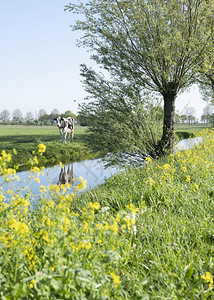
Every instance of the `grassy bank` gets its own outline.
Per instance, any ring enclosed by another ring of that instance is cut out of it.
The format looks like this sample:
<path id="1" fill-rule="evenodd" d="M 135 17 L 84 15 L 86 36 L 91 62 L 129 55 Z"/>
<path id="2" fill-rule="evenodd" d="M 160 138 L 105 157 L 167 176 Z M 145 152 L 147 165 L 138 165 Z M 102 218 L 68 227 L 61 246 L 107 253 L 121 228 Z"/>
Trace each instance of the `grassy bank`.
<path id="1" fill-rule="evenodd" d="M 208 126 L 204 124 L 190 124 L 192 125 L 184 124 L 176 124 L 175 127 L 176 135 L 178 138 L 179 139 L 184 139 L 193 137 L 196 133 L 197 134 L 203 130 L 210 127 L 210 125 Z"/>
<path id="2" fill-rule="evenodd" d="M 214 227 L 213 217 L 214 213 L 213 199 L 214 195 L 214 132 L 204 132 L 204 142 L 192 150 L 187 150 L 158 161 L 147 160 L 146 165 L 141 168 L 128 169 L 120 174 L 111 178 L 102 186 L 79 196 L 73 195 L 85 187 L 86 183 L 81 177 L 76 190 L 69 193 L 70 185 L 60 186 L 41 187 L 37 210 L 32 211 L 30 204 L 33 198 L 29 191 L 24 198 L 11 187 L 5 194 L 1 191 L 0 262 L 0 294 L 2 299 L 213 299 Z M 5 180 L 10 176 L 15 180 L 16 173 L 6 168 L 11 158 L 4 152 L 0 161 Z M 37 180 L 38 171 L 35 166 L 32 170 L 32 180 Z M 5 204 L 5 197 L 11 198 L 11 205 Z"/>
<path id="3" fill-rule="evenodd" d="M 74 161 L 85 159 L 92 156 L 85 145 L 85 136 L 87 133 L 87 127 L 75 126 L 75 131 L 74 140 L 72 143 L 62 144 L 60 135 L 57 126 L 23 126 L 19 125 L 15 126 L 6 126 L 0 125 L 0 153 L 3 149 L 9 152 L 13 152 L 13 149 L 16 149 L 17 154 L 14 158 L 14 163 L 22 168 L 22 169 L 30 167 L 27 163 L 32 155 L 32 152 L 36 149 L 38 144 L 45 144 L 47 147 L 47 151 L 45 152 L 43 157 L 40 161 L 43 166 L 52 165 L 61 161 L 63 162 Z"/>

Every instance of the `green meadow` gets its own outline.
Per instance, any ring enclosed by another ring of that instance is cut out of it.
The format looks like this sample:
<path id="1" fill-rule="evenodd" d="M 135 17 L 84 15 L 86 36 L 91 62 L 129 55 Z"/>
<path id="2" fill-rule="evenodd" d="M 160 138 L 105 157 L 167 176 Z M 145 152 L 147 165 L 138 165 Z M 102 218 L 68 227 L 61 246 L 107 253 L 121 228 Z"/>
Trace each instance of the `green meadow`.
<path id="1" fill-rule="evenodd" d="M 72 143 L 62 144 L 60 135 L 57 126 L 40 126 L 18 125 L 0 125 L 0 151 L 5 150 L 12 153 L 14 148 L 17 152 L 17 155 L 13 157 L 13 162 L 21 169 L 30 169 L 29 160 L 36 148 L 37 150 L 37 145 L 42 143 L 46 145 L 47 149 L 40 161 L 41 165 L 48 166 L 61 162 L 67 162 L 83 160 L 88 158 L 92 158 L 99 155 L 98 153 L 91 153 L 91 152 L 85 142 L 85 137 L 89 134 L 87 131 L 87 127 L 75 126 L 74 140 Z M 207 127 L 205 125 L 199 124 L 188 125 L 178 124 L 176 127 L 176 138 L 179 139 L 190 137 Z"/>
<path id="2" fill-rule="evenodd" d="M 175 126 L 176 134 L 177 138 L 182 139 L 189 138 L 194 136 L 194 134 L 197 134 L 208 127 L 208 128 L 212 126 L 211 125 L 207 125 L 199 123 L 200 124 L 190 124 L 192 125 L 184 124 L 176 124 Z"/>
<path id="3" fill-rule="evenodd" d="M 42 143 L 47 146 L 47 150 L 44 155 L 41 161 L 41 164 L 46 166 L 61 162 L 74 161 L 81 160 L 92 156 L 85 145 L 85 137 L 87 129 L 86 127 L 76 126 L 75 127 L 74 141 L 72 143 L 68 142 L 66 144 L 62 144 L 60 135 L 57 126 L 44 126 L 10 125 L 0 125 L 0 151 L 5 150 L 12 153 L 15 148 L 18 154 L 14 158 L 14 163 L 23 169 L 28 169 L 29 165 L 28 163 L 33 151 L 37 148 L 37 145 Z"/>
<path id="4" fill-rule="evenodd" d="M 82 194 L 87 183 L 83 178 L 79 178 L 79 183 L 75 188 L 69 184 L 61 185 L 41 186 L 36 199 L 27 188 L 26 184 L 24 197 L 20 190 L 15 189 L 15 182 L 19 179 L 15 169 L 9 168 L 14 156 L 5 151 L 1 152 L 0 160 L 1 184 L 6 181 L 8 185 L 6 192 L 1 189 L 0 198 L 0 299 L 155 299 L 213 299 L 214 295 L 213 287 L 214 241 L 214 204 L 214 131 L 205 130 L 199 135 L 204 137 L 203 142 L 192 149 L 179 152 L 159 160 L 152 160 L 148 158 L 144 166 L 136 168 L 127 168 L 109 179 L 103 185 Z M 37 166 L 47 150 L 40 140 L 40 146 L 31 157 L 31 176 L 27 180 L 39 182 L 38 175 L 44 171 Z"/>

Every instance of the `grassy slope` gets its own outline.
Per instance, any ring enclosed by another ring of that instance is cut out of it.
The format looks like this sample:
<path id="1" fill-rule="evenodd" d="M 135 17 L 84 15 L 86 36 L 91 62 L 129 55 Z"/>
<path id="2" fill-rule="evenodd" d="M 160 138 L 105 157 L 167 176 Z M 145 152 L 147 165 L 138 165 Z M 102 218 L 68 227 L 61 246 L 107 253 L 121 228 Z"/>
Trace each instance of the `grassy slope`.
<path id="1" fill-rule="evenodd" d="M 213 289 L 208 288 L 208 282 L 202 280 L 201 275 L 210 272 L 213 277 L 214 247 L 214 225 L 213 221 L 214 211 L 213 201 L 214 193 L 214 185 L 213 181 L 214 173 L 214 137 L 212 136 L 212 141 L 199 146 L 194 150 L 188 150 L 171 157 L 153 163 L 147 168 L 130 169 L 120 175 L 115 176 L 107 180 L 105 184 L 82 196 L 81 203 L 85 206 L 88 201 L 99 201 L 104 206 L 110 207 L 113 214 L 125 208 L 128 203 L 132 203 L 140 209 L 137 221 L 137 234 L 132 241 L 132 247 L 125 265 L 120 265 L 125 275 L 123 279 L 124 288 L 129 294 L 129 299 L 167 299 L 213 299 L 214 295 Z"/>
<path id="2" fill-rule="evenodd" d="M 214 227 L 213 217 L 214 213 L 214 133 L 207 135 L 205 141 L 194 149 L 181 152 L 161 160 L 148 162 L 145 167 L 129 169 L 107 180 L 105 184 L 84 194 L 80 197 L 71 200 L 59 195 L 51 197 L 51 205 L 47 205 L 47 200 L 43 194 L 37 212 L 23 214 L 23 206 L 20 211 L 20 221 L 29 225 L 30 235 L 24 235 L 21 240 L 18 233 L 14 234 L 11 222 L 4 222 L 11 219 L 10 214 L 14 212 L 10 207 L 2 212 L 2 232 L 0 268 L 4 271 L 0 279 L 0 290 L 4 296 L 13 295 L 13 299 L 23 298 L 36 299 L 103 299 L 213 299 Z M 138 210 L 135 217 L 126 211 L 129 204 L 134 205 Z M 102 206 L 93 210 L 91 202 L 97 202 Z M 32 249 L 29 255 L 23 260 L 23 253 L 28 253 L 28 243 Z M 205 280 L 200 277 L 208 272 L 212 279 Z M 36 268 L 32 267 L 32 256 L 37 258 L 34 261 Z M 4 243 L 10 246 L 4 251 Z M 11 235 L 15 240 L 11 241 Z M 17 219 L 19 213 L 17 209 Z"/>

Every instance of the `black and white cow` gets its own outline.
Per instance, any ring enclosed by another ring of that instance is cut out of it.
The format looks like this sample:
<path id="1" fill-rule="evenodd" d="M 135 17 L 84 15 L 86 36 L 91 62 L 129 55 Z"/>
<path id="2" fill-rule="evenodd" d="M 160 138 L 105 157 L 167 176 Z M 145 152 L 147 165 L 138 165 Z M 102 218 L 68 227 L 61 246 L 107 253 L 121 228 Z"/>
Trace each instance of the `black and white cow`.
<path id="1" fill-rule="evenodd" d="M 66 143 L 67 134 L 69 140 L 71 136 L 71 141 L 73 141 L 74 131 L 74 119 L 72 117 L 64 118 L 59 116 L 53 119 L 57 122 L 57 128 L 58 126 L 59 130 L 62 140 L 62 142 Z"/>
<path id="2" fill-rule="evenodd" d="M 65 183 L 72 184 L 73 186 L 74 179 L 74 175 L 73 164 L 67 166 L 67 168 L 66 170 L 66 166 L 62 166 L 64 167 L 60 169 L 62 170 L 60 171 L 58 184 L 59 186 L 63 184 L 67 184 Z"/>

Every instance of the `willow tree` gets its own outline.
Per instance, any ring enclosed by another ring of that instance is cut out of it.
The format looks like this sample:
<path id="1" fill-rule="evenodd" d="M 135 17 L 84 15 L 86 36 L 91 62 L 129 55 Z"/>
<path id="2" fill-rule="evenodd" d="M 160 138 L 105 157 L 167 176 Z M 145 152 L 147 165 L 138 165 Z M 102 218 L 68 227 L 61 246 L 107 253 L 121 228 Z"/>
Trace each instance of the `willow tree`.
<path id="1" fill-rule="evenodd" d="M 214 104 L 214 39 L 213 42 L 213 47 L 211 48 L 213 51 L 213 53 L 210 53 L 205 60 L 202 66 L 201 71 L 201 72 L 198 77 L 199 87 L 205 101 L 210 102 L 213 104 Z"/>
<path id="2" fill-rule="evenodd" d="M 174 133 L 175 101 L 179 91 L 188 87 L 193 83 L 201 65 L 204 59 L 209 53 L 210 47 L 209 43 L 212 31 L 212 25 L 213 1 L 209 0 L 93 0 L 82 2 L 78 0 L 78 4 L 70 3 L 66 8 L 81 17 L 73 24 L 73 29 L 82 31 L 83 35 L 79 41 L 80 46 L 88 47 L 92 52 L 91 58 L 107 72 L 109 77 L 122 82 L 134 82 L 143 89 L 147 89 L 162 95 L 164 103 L 164 114 L 162 138 L 159 144 L 159 153 L 165 153 L 171 151 L 174 143 Z"/>

